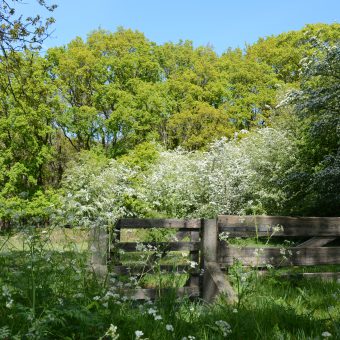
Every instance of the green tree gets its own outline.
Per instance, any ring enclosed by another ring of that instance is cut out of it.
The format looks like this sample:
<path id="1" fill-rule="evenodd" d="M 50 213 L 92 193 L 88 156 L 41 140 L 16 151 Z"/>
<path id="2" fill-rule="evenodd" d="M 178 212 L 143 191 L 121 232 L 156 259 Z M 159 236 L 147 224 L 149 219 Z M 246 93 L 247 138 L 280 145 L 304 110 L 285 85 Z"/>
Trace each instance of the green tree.
<path id="1" fill-rule="evenodd" d="M 54 174 L 50 172 L 50 166 L 53 160 L 54 149 L 52 145 L 55 138 L 53 124 L 58 106 L 53 95 L 53 85 L 46 72 L 47 68 L 46 61 L 32 52 L 18 53 L 11 51 L 6 63 L 0 64 L 0 174 L 0 198 L 1 202 L 0 217 L 18 213 L 12 208 L 7 209 L 14 201 L 16 205 L 23 205 L 20 209 L 25 210 L 24 203 L 29 201 L 33 197 L 49 183 L 53 182 Z"/>
<path id="2" fill-rule="evenodd" d="M 277 36 L 272 36 L 265 38 L 260 38 L 255 44 L 248 46 L 246 51 L 247 57 L 258 62 L 263 62 L 269 65 L 273 70 L 279 79 L 293 86 L 298 87 L 301 79 L 299 71 L 300 67 L 300 60 L 314 52 L 309 42 L 311 38 L 316 37 L 320 40 L 331 44 L 340 40 L 340 24 L 336 23 L 333 24 L 312 24 L 306 25 L 303 29 L 296 31 L 291 31 L 280 34 Z"/>
<path id="3" fill-rule="evenodd" d="M 229 50 L 221 56 L 219 63 L 219 71 L 226 80 L 228 88 L 229 98 L 222 103 L 222 109 L 226 112 L 237 129 L 248 129 L 254 127 L 261 127 L 269 123 L 269 119 L 273 109 L 277 103 L 276 94 L 283 84 L 278 79 L 273 71 L 267 64 L 252 60 L 246 57 L 239 48 L 235 50 Z"/>
<path id="4" fill-rule="evenodd" d="M 58 123 L 65 136 L 78 152 L 83 149 L 88 150 L 97 145 L 101 144 L 104 150 L 110 155 L 114 157 L 124 153 L 140 142 L 150 139 L 158 116 L 162 110 L 162 103 L 157 97 L 158 90 L 152 86 L 159 80 L 160 69 L 153 50 L 155 45 L 148 41 L 141 32 L 121 29 L 116 32 L 96 31 L 90 34 L 86 43 L 79 38 L 71 42 L 67 47 L 50 49 L 47 57 L 51 64 L 51 73 L 62 97 L 64 104 Z"/>
<path id="5" fill-rule="evenodd" d="M 223 137 L 230 137 L 233 132 L 233 128 L 226 113 L 220 110 L 215 108 L 204 102 L 197 102 L 192 109 L 187 109 L 173 115 L 170 119 L 167 126 L 170 145 L 173 148 L 180 146 L 188 150 L 195 150 L 200 149 L 208 145 L 214 141 Z"/>
<path id="6" fill-rule="evenodd" d="M 340 44 L 330 45 L 314 39 L 313 54 L 309 57 L 302 60 L 301 81 L 301 90 L 290 92 L 280 106 L 293 105 L 296 126 L 291 127 L 299 140 L 299 157 L 295 173 L 290 179 L 290 192 L 292 196 L 292 209 L 304 214 L 333 215 L 338 216 L 340 212 L 340 102 L 340 88 L 339 84 L 340 74 Z"/>

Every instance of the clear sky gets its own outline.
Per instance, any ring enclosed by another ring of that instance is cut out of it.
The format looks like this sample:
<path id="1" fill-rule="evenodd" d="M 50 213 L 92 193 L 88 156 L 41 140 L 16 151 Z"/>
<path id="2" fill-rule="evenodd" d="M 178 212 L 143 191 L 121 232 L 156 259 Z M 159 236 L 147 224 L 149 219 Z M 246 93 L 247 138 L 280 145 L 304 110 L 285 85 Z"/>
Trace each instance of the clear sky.
<path id="1" fill-rule="evenodd" d="M 211 44 L 217 53 L 221 53 L 229 47 L 244 47 L 245 43 L 253 43 L 260 37 L 276 34 L 286 31 L 299 29 L 308 23 L 329 23 L 340 22 L 340 0 L 231 0 L 105 0 L 47 0 L 48 3 L 56 3 L 58 7 L 53 14 L 56 20 L 53 36 L 45 44 L 44 49 L 53 46 L 66 44 L 77 36 L 85 38 L 90 31 L 99 28 L 115 31 L 118 26 L 135 29 L 144 32 L 147 38 L 159 44 L 169 41 L 178 42 L 179 39 L 188 39 L 193 41 L 195 46 Z M 33 10 L 37 11 L 39 5 L 21 5 L 20 11 L 24 7 L 25 14 Z M 23 2 L 33 3 L 33 0 L 27 0 Z"/>

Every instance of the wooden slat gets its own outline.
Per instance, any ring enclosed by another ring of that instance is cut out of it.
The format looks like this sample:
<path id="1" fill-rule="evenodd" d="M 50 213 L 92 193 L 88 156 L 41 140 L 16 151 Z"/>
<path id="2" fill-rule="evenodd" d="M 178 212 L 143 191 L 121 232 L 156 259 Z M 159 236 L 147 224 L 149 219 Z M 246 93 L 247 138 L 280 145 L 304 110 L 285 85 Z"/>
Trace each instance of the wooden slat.
<path id="1" fill-rule="evenodd" d="M 258 232 L 258 236 L 266 236 L 272 234 L 272 228 L 278 225 L 283 227 L 283 231 L 276 232 L 274 236 L 336 236 L 340 236 L 340 217 L 294 217 L 272 216 L 242 216 L 222 215 L 218 217 L 218 223 L 219 231 L 230 232 L 229 237 L 248 237 L 256 235 L 256 225 Z"/>
<path id="2" fill-rule="evenodd" d="M 198 251 L 190 251 L 189 256 L 190 260 L 196 264 L 198 268 L 200 266 L 199 262 L 200 258 L 200 255 Z M 187 285 L 192 287 L 200 285 L 199 284 L 199 280 L 201 279 L 197 276 L 190 275 L 190 276 L 186 284 L 187 287 Z M 200 234 L 196 232 L 191 232 L 190 239 L 191 242 L 196 242 L 200 243 Z"/>
<path id="3" fill-rule="evenodd" d="M 152 266 L 148 265 L 134 265 L 128 266 L 124 265 L 126 266 L 114 266 L 113 268 L 113 272 L 120 275 L 137 274 L 137 275 L 142 273 L 153 273 L 158 271 L 159 270 L 163 272 L 163 271 L 171 273 L 190 273 L 191 274 L 196 271 L 188 265 L 161 265 L 156 268 Z"/>
<path id="4" fill-rule="evenodd" d="M 191 251 L 199 251 L 200 247 L 200 242 L 142 242 L 138 243 L 134 242 L 121 242 L 116 244 L 115 245 L 115 246 L 126 251 L 133 252 L 137 252 L 136 247 L 139 243 L 145 246 L 151 245 L 149 246 L 156 247 L 160 250 L 163 251 L 180 251 L 184 250 Z M 149 250 L 152 252 L 155 250 Z"/>
<path id="5" fill-rule="evenodd" d="M 286 279 L 305 279 L 303 278 L 310 279 L 320 279 L 324 281 L 329 281 L 336 280 L 340 283 L 340 272 L 315 272 L 311 273 L 303 272 L 289 272 L 287 273 L 282 273 L 277 275 L 278 277 Z M 268 275 L 270 273 L 266 270 L 258 270 L 257 274 L 264 277 Z M 225 269 L 227 268 L 222 268 Z"/>
<path id="6" fill-rule="evenodd" d="M 296 246 L 296 248 L 313 247 L 321 247 L 335 240 L 336 240 L 337 237 L 312 237 L 306 241 Z"/>
<path id="7" fill-rule="evenodd" d="M 147 288 L 149 289 L 126 290 L 120 293 L 124 294 L 133 300 L 136 300 L 155 299 L 160 297 L 174 290 L 170 289 L 166 289 L 166 288 L 160 290 L 158 289 L 152 288 Z M 176 289 L 176 295 L 179 297 L 187 296 L 190 297 L 199 297 L 200 293 L 199 291 L 199 287 L 182 287 Z"/>
<path id="8" fill-rule="evenodd" d="M 258 228 L 257 233 L 255 227 L 247 226 L 220 226 L 219 229 L 219 233 L 223 232 L 227 232 L 229 237 L 229 238 L 240 237 L 269 237 L 272 233 L 272 227 L 263 225 Z M 284 234 L 286 233 L 279 231 L 281 232 L 276 232 L 272 235 L 283 237 L 284 236 L 289 236 Z"/>
<path id="9" fill-rule="evenodd" d="M 263 248 L 263 252 L 258 249 L 260 248 L 248 247 L 239 248 L 233 247 L 227 247 L 223 244 L 221 244 L 220 251 L 219 262 L 228 265 L 232 265 L 237 258 L 245 265 L 249 265 L 262 267 L 268 264 L 276 266 L 303 265 L 307 265 L 340 264 L 340 247 L 325 247 L 303 248 L 291 248 L 285 249 L 285 254 L 281 254 L 279 248 Z M 256 250 L 259 255 L 254 255 Z"/>
<path id="10" fill-rule="evenodd" d="M 218 241 L 218 232 L 217 223 L 216 219 L 211 219 L 207 220 L 204 220 L 203 230 L 202 245 L 202 254 L 204 258 L 204 261 L 211 262 L 216 262 L 217 257 Z"/>
<path id="11" fill-rule="evenodd" d="M 132 229 L 137 228 L 165 228 L 188 229 L 200 229 L 201 225 L 201 219 L 143 219 L 125 218 L 119 220 L 117 224 L 117 228 L 128 228 Z"/>
<path id="12" fill-rule="evenodd" d="M 121 232 L 120 228 L 115 228 L 112 243 L 111 243 L 114 248 L 120 242 L 121 238 Z M 112 261 L 113 263 L 117 264 L 117 265 L 121 263 L 120 258 L 120 254 L 117 252 L 113 252 L 111 248 L 111 245 L 109 245 L 109 249 L 110 255 L 113 254 Z"/>
<path id="13" fill-rule="evenodd" d="M 291 279 L 305 279 L 303 278 L 310 279 L 316 279 L 314 278 L 320 279 L 324 281 L 331 281 L 335 280 L 339 282 L 340 282 L 340 273 L 338 272 L 318 272 L 314 273 L 293 273 L 283 274 L 279 276 Z"/>

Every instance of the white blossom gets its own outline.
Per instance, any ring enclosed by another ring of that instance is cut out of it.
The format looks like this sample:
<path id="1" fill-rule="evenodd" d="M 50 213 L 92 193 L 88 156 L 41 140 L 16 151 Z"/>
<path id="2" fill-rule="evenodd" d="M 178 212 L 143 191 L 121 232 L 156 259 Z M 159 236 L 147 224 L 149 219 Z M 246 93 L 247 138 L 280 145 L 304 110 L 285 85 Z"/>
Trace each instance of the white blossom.
<path id="1" fill-rule="evenodd" d="M 174 330 L 174 329 L 173 325 L 169 324 L 166 325 L 166 330 L 169 330 L 167 331 L 173 332 Z"/>

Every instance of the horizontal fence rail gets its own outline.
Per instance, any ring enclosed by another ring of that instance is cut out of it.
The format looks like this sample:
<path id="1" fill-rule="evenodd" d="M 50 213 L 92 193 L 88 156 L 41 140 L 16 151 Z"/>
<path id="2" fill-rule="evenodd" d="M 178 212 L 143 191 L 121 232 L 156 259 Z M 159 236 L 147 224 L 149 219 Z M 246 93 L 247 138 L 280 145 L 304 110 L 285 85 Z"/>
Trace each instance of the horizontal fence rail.
<path id="1" fill-rule="evenodd" d="M 293 217 L 271 216 L 243 216 L 223 215 L 218 217 L 217 223 L 220 232 L 229 232 L 231 237 L 248 237 L 261 236 L 266 237 L 272 233 L 276 236 L 289 237 L 289 236 L 300 237 L 327 236 L 340 236 L 340 217 L 332 217 L 328 218 L 324 217 Z M 274 230 L 278 227 L 280 230 L 276 231 Z"/>
<path id="2" fill-rule="evenodd" d="M 117 224 L 117 228 L 126 228 L 130 229 L 139 228 L 171 228 L 187 230 L 188 229 L 196 229 L 196 230 L 201 228 L 201 219 L 195 219 L 191 220 L 183 219 L 141 219 L 125 218 L 119 220 Z"/>
<path id="3" fill-rule="evenodd" d="M 174 289 L 167 289 L 165 288 L 160 290 L 155 288 L 139 288 L 141 289 L 133 290 L 124 290 L 123 293 L 131 299 L 136 300 L 156 299 L 156 298 L 160 297 L 164 294 L 170 293 L 174 292 Z M 196 298 L 200 297 L 200 292 L 198 287 L 181 287 L 176 289 L 176 293 L 177 297 L 196 297 Z"/>
<path id="4" fill-rule="evenodd" d="M 156 248 L 160 250 L 169 251 L 199 251 L 200 249 L 200 242 L 121 242 L 116 244 L 116 248 L 117 247 L 124 250 L 125 251 L 131 252 L 135 252 L 139 251 L 137 246 L 145 246 L 143 247 L 147 250 L 142 250 L 145 251 L 155 252 L 154 248 Z M 148 249 L 147 246 L 153 247 L 149 249 Z"/>
<path id="5" fill-rule="evenodd" d="M 340 247 L 293 248 L 286 248 L 282 249 L 278 248 L 266 248 L 244 247 L 243 248 L 229 247 L 223 245 L 220 247 L 219 262 L 227 266 L 230 266 L 234 264 L 236 259 L 237 260 L 241 261 L 243 265 L 250 266 L 264 267 L 267 265 L 271 265 L 276 267 L 281 266 L 300 266 L 323 265 L 331 265 L 340 263 Z"/>
<path id="6" fill-rule="evenodd" d="M 161 265 L 156 268 L 154 266 L 146 265 L 127 265 L 125 266 L 116 266 L 113 268 L 115 273 L 123 275 L 131 274 L 135 275 L 156 272 L 160 271 L 161 272 L 184 273 L 189 273 L 192 275 L 196 273 L 198 274 L 197 270 L 188 265 Z"/>

